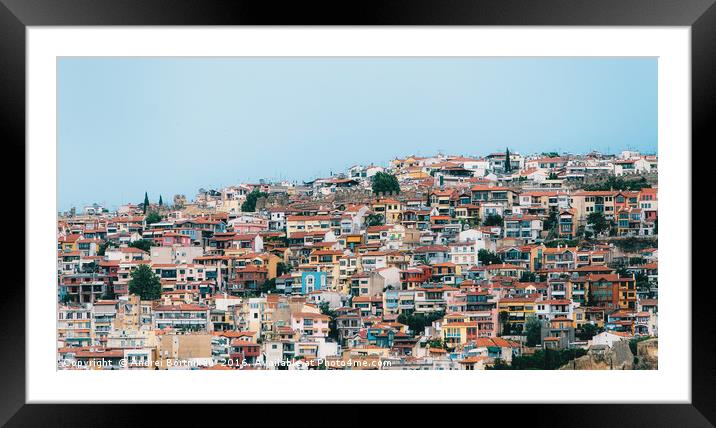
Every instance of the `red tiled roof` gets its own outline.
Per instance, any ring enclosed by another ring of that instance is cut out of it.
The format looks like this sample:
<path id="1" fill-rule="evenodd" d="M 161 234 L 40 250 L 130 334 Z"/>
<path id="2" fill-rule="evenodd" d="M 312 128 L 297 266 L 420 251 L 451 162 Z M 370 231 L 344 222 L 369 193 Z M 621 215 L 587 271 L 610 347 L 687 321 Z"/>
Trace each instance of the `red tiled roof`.
<path id="1" fill-rule="evenodd" d="M 208 307 L 204 305 L 190 304 L 179 304 L 175 305 L 159 305 L 153 309 L 156 311 L 162 311 L 166 312 L 177 311 L 204 311 L 208 309 Z"/>

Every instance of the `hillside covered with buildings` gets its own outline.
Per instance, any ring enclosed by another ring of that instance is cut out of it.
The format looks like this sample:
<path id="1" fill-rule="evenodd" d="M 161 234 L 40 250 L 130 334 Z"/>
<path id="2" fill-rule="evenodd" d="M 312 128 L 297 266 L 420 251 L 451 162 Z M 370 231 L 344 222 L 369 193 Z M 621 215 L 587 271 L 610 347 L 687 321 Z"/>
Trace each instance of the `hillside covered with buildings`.
<path id="1" fill-rule="evenodd" d="M 202 189 L 195 195 L 149 195 L 111 210 L 96 204 L 59 214 L 57 225 L 57 356 L 59 369 L 404 369 L 655 368 L 658 331 L 658 157 L 626 150 L 618 155 L 543 153 L 525 156 L 507 150 L 482 156 L 401 156 L 384 165 L 355 165 L 344 172 L 299 183 L 258 181 L 213 189 Z M 604 363 L 611 354 L 619 354 L 623 364 Z"/>

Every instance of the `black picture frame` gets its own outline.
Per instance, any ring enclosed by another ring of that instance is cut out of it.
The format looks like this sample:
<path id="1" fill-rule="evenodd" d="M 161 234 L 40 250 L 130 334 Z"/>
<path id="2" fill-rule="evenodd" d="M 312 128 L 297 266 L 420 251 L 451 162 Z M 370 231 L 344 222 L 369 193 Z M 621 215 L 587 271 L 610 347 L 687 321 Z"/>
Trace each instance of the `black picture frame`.
<path id="1" fill-rule="evenodd" d="M 418 25 L 436 26 L 459 25 L 656 26 L 686 26 L 691 28 L 692 88 L 692 148 L 705 149 L 715 137 L 709 126 L 716 108 L 716 7 L 713 0 L 439 0 L 332 2 L 321 1 L 276 3 L 268 1 L 124 0 L 0 0 L 0 128 L 6 159 L 7 183 L 16 183 L 25 166 L 25 72 L 26 26 L 159 25 Z M 147 424 L 159 420 L 166 422 L 178 417 L 185 424 L 206 422 L 207 412 L 201 409 L 176 412 L 167 405 L 152 406 L 152 411 L 138 411 L 137 405 L 25 405 L 25 312 L 24 271 L 32 268 L 32 260 L 26 258 L 24 270 L 12 262 L 0 302 L 0 325 L 5 326 L 0 334 L 0 380 L 0 422 L 9 426 L 62 425 L 86 426 L 125 425 L 141 420 Z M 709 308 L 710 299 L 692 298 L 692 400 L 690 404 L 625 404 L 519 405 L 520 409 L 493 406 L 499 416 L 524 414 L 517 419 L 525 423 L 548 423 L 552 426 L 712 426 L 716 421 L 714 325 Z M 34 250 L 25 248 L 24 231 L 16 226 L 8 238 L 14 251 L 24 251 L 30 258 Z M 25 204 L 14 198 L 12 212 L 14 219 L 24 218 Z M 692 297 L 707 291 L 710 284 L 693 281 Z M 639 385 L 614 385 L 634 389 L 637 400 Z M 22 171 L 11 171 L 10 164 L 23 165 Z M 680 287 L 688 287 L 693 279 L 685 277 Z M 465 416 L 483 409 L 465 411 Z M 20 192 L 7 188 L 12 196 Z M 25 230 L 32 226 L 23 220 Z M 221 410 L 214 414 L 228 415 Z M 691 235 L 691 229 L 682 231 Z"/>

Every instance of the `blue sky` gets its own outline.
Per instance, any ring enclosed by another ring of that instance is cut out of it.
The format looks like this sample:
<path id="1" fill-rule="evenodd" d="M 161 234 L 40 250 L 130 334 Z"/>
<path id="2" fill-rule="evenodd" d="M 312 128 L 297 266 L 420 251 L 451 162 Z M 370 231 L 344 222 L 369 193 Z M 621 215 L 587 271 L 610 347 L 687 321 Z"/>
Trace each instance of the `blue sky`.
<path id="1" fill-rule="evenodd" d="M 353 164 L 374 162 L 382 165 L 399 155 L 445 153 L 477 156 L 506 148 L 523 154 L 546 151 L 613 152 L 628 148 L 657 152 L 657 60 L 653 58 L 248 58 L 60 58 L 58 65 L 58 175 L 60 211 L 96 202 L 112 207 L 127 202 L 141 202 L 146 189 L 154 202 L 161 194 L 166 201 L 179 192 L 192 199 L 197 189 L 265 179 L 305 180 L 342 171 Z"/>

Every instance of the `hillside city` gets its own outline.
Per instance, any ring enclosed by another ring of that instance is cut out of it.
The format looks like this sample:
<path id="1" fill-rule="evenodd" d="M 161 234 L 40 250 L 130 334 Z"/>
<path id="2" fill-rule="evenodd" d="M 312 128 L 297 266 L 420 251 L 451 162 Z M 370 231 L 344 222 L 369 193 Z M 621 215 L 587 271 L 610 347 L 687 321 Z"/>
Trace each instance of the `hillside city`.
<path id="1" fill-rule="evenodd" d="M 95 204 L 57 214 L 57 369 L 368 370 L 656 369 L 658 365 L 658 157 L 628 150 L 615 154 L 578 154 L 547 152 L 523 156 L 508 149 L 482 156 L 438 155 L 395 158 L 386 165 L 355 165 L 342 172 L 304 182 L 264 181 L 200 190 L 191 199 L 183 195 L 136 195 L 136 201 L 111 209 Z"/>

